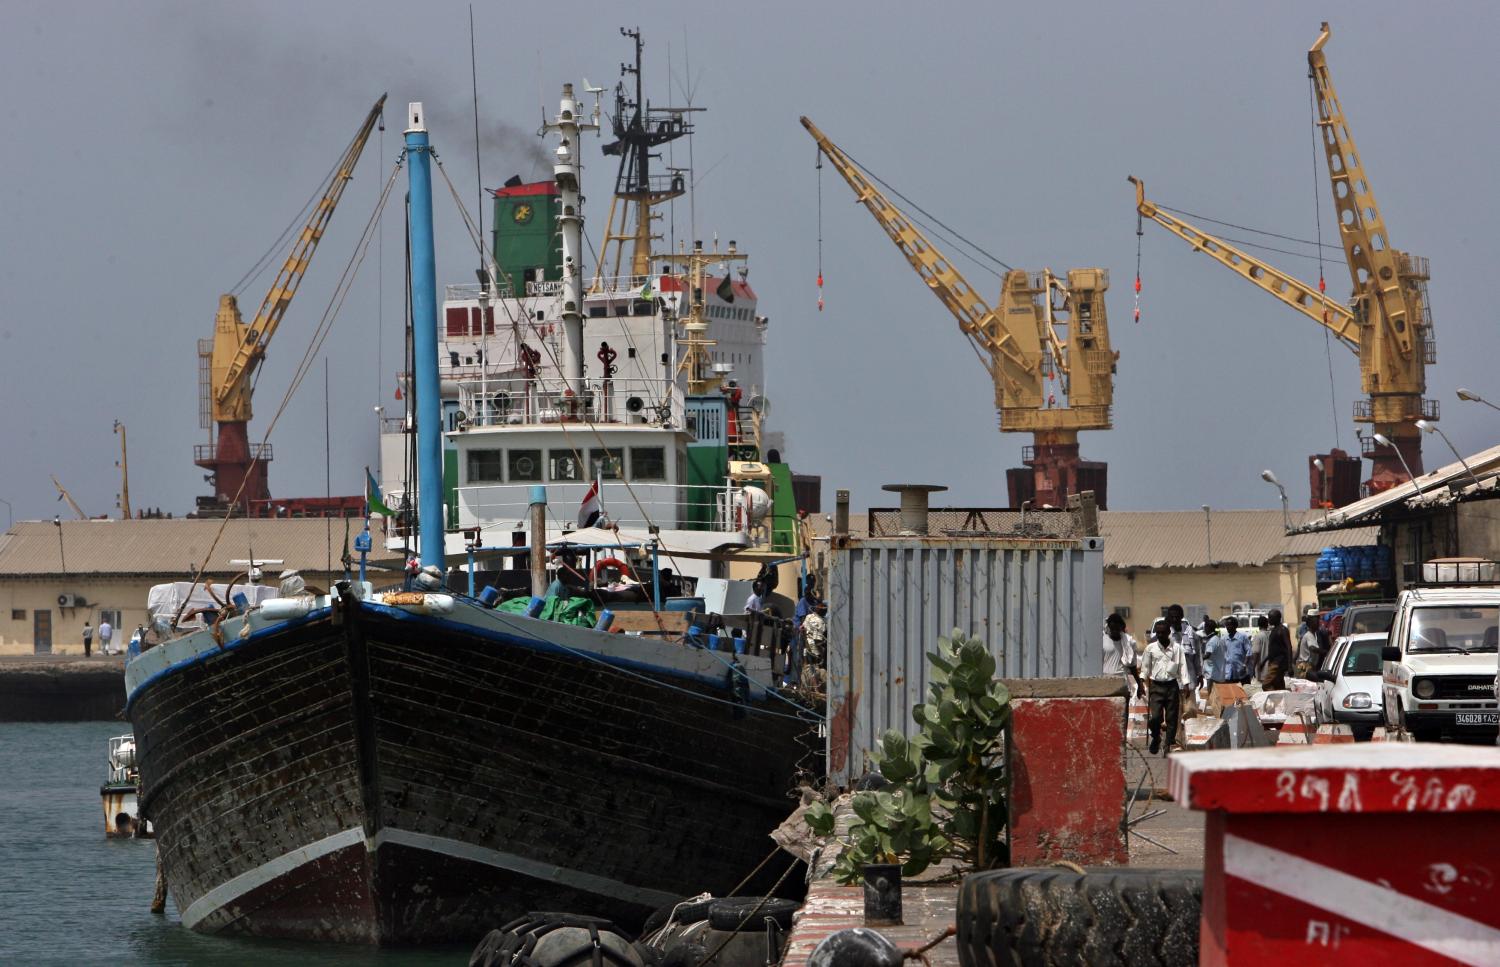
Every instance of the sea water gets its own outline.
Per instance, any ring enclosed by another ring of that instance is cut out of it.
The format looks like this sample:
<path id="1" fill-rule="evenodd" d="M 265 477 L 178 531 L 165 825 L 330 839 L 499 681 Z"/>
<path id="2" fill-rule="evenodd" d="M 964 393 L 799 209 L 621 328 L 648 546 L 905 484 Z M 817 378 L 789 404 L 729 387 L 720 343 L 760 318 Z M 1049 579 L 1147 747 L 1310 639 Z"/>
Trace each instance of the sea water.
<path id="1" fill-rule="evenodd" d="M 150 913 L 155 877 L 155 844 L 149 839 L 106 839 L 99 787 L 106 777 L 107 739 L 130 731 L 126 722 L 86 722 L 54 724 L 0 723 L 0 966 L 53 964 L 248 965 L 270 967 L 297 965 L 375 965 L 379 967 L 422 967 L 466 964 L 471 946 L 390 950 L 205 936 L 182 927 L 170 896 L 165 916 Z"/>

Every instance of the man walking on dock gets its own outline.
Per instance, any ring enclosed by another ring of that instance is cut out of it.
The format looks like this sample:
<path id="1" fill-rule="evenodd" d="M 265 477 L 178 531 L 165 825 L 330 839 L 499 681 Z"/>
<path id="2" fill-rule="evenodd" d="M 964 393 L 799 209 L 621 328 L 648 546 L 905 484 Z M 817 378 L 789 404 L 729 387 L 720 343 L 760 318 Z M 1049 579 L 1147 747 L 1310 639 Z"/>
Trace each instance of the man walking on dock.
<path id="1" fill-rule="evenodd" d="M 90 622 L 86 620 L 82 633 L 82 638 L 84 654 L 86 658 L 91 656 L 91 652 L 93 636 L 93 629 Z"/>
<path id="2" fill-rule="evenodd" d="M 107 656 L 112 654 L 111 645 L 113 630 L 112 626 L 108 620 L 102 620 L 98 628 L 100 645 L 102 653 Z"/>
<path id="3" fill-rule="evenodd" d="M 1175 741 L 1179 724 L 1182 692 L 1190 686 L 1190 674 L 1180 641 L 1174 640 L 1166 620 L 1158 620 L 1153 627 L 1154 640 L 1149 644 L 1140 659 L 1140 675 L 1149 687 L 1148 729 L 1150 736 L 1149 753 L 1155 754 L 1161 751 L 1164 727 L 1166 731 L 1165 750 L 1170 751 Z"/>

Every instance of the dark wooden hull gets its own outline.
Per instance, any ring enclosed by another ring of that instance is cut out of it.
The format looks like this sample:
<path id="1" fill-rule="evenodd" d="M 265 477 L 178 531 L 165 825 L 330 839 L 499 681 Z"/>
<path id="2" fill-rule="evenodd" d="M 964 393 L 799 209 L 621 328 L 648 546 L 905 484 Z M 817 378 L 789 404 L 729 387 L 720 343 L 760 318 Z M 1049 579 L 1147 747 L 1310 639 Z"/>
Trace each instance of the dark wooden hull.
<path id="1" fill-rule="evenodd" d="M 137 687 L 128 706 L 138 745 L 143 807 L 155 826 L 167 879 L 185 923 L 196 930 L 375 944 L 469 941 L 526 910 L 555 909 L 637 921 L 662 903 L 703 891 L 728 892 L 763 859 L 772 845 L 768 835 L 794 805 L 788 795 L 810 725 L 781 714 L 791 709 L 764 697 L 737 708 L 722 683 L 594 657 L 521 634 L 351 602 L 334 612 L 262 631 L 217 653 L 167 669 Z"/>

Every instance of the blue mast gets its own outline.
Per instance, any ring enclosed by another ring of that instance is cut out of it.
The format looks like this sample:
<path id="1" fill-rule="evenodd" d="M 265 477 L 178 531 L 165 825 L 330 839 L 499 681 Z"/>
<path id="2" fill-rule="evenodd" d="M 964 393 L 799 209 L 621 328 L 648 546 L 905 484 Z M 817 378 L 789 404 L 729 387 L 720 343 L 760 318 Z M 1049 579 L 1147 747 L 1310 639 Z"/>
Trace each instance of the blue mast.
<path id="1" fill-rule="evenodd" d="M 404 131 L 409 177 L 408 201 L 411 245 L 412 309 L 417 429 L 417 445 L 419 549 L 421 565 L 445 569 L 444 548 L 442 421 L 438 362 L 435 265 L 431 195 L 430 150 L 422 103 L 413 101 L 408 108 L 409 127 Z"/>

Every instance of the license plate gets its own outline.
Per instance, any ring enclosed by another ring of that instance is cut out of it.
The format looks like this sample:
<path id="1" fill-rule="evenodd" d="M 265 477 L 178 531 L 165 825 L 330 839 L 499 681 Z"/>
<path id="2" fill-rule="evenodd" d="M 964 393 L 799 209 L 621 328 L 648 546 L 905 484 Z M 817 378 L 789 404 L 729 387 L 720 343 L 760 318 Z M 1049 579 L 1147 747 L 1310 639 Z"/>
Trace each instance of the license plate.
<path id="1" fill-rule="evenodd" d="M 1500 712 L 1456 712 L 1455 717 L 1455 725 L 1500 725 Z"/>

